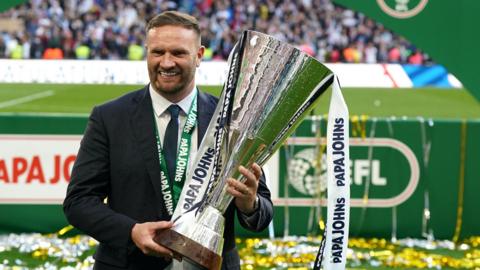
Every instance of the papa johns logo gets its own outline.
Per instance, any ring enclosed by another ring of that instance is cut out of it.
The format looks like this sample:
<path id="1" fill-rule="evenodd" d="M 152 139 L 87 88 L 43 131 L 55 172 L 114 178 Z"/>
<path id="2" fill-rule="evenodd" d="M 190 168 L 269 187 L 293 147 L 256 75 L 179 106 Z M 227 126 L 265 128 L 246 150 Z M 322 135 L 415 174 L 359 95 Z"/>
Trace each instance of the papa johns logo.
<path id="1" fill-rule="evenodd" d="M 391 16 L 396 18 L 403 19 L 409 18 L 415 16 L 421 12 L 425 7 L 429 0 L 394 0 L 395 4 L 387 4 L 387 0 L 376 0 L 381 9 L 387 14 Z M 408 2 L 419 2 L 413 7 L 410 6 L 414 5 Z M 393 2 L 392 0 L 388 3 Z"/>

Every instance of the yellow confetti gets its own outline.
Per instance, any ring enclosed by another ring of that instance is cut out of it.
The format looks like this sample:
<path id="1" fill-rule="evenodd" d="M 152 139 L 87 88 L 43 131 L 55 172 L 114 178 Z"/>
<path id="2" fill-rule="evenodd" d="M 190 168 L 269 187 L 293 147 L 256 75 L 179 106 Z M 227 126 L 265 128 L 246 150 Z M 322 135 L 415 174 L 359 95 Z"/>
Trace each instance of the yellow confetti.
<path id="1" fill-rule="evenodd" d="M 68 225 L 57 232 L 58 235 L 62 236 L 68 232 L 74 229 L 75 228 L 71 225 Z"/>

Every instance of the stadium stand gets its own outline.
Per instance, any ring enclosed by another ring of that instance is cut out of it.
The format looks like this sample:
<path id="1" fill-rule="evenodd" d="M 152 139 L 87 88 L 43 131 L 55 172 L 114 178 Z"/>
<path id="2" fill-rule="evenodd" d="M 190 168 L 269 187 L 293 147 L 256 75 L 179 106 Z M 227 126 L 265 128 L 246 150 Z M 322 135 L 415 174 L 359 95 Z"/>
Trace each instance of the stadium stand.
<path id="1" fill-rule="evenodd" d="M 184 0 L 170 1 L 154 0 L 144 1 L 122 0 L 29 0 L 31 1 L 0 14 L 0 21 L 17 23 L 0 23 L 0 58 L 44 58 L 46 51 L 60 51 L 63 59 L 127 59 L 136 60 L 144 58 L 143 45 L 145 22 L 158 13 L 167 10 L 181 10 L 189 13 L 200 19 L 203 38 L 202 43 L 207 49 L 206 60 L 225 60 L 240 34 L 244 29 L 251 29 L 270 34 L 279 39 L 295 45 L 324 62 L 429 64 L 431 59 L 403 38 L 386 29 L 381 25 L 359 13 L 337 6 L 329 0 L 249 0 L 245 1 L 229 0 Z M 17 25 L 20 19 L 24 25 Z"/>

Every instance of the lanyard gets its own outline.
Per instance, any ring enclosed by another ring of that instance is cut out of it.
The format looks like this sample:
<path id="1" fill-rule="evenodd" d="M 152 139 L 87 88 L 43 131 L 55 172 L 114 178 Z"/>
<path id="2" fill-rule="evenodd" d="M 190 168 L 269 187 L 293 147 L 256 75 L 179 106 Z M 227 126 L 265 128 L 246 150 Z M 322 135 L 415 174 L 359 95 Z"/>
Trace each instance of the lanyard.
<path id="1" fill-rule="evenodd" d="M 168 179 L 168 176 L 164 153 L 162 148 L 156 120 L 154 114 L 155 134 L 161 172 L 160 174 L 162 190 L 161 190 L 165 205 L 170 216 L 171 216 L 180 196 L 184 183 L 186 175 L 186 168 L 187 168 L 190 156 L 191 140 L 192 134 L 197 123 L 197 97 L 195 96 L 187 116 L 182 132 L 178 149 L 174 179 Z"/>

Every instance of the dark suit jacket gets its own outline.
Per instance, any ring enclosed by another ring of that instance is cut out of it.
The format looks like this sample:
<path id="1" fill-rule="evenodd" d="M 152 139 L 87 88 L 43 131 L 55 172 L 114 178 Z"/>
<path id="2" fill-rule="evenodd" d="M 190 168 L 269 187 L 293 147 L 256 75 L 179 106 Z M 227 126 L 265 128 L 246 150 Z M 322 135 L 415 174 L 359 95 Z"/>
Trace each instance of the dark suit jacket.
<path id="1" fill-rule="evenodd" d="M 95 255 L 96 262 L 95 269 L 163 269 L 168 263 L 162 259 L 146 256 L 135 246 L 131 239 L 131 230 L 135 223 L 151 221 L 168 220 L 167 212 L 161 195 L 160 170 L 154 130 L 153 108 L 147 85 L 142 89 L 128 94 L 93 109 L 73 169 L 71 179 L 63 206 L 66 217 L 71 224 L 96 239 L 100 242 Z M 239 269 L 239 262 L 234 239 L 234 217 L 235 207 L 232 202 L 225 215 L 226 223 L 224 235 L 223 269 Z M 262 176 L 258 190 L 260 201 L 258 221 L 248 225 L 239 214 L 240 225 L 252 231 L 260 231 L 267 227 L 272 218 L 273 210 L 269 191 Z M 198 140 L 200 144 L 216 106 L 217 98 L 199 91 L 198 100 Z M 108 202 L 104 201 L 108 196 Z"/>

